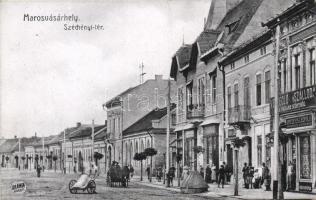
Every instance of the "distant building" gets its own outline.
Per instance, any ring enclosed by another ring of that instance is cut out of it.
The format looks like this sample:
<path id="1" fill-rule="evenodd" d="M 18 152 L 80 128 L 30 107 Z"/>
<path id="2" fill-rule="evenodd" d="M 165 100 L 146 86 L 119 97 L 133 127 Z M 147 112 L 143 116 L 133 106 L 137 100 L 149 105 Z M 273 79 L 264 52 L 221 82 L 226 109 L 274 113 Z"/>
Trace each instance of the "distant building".
<path id="1" fill-rule="evenodd" d="M 140 173 L 140 162 L 133 160 L 135 153 L 143 152 L 147 148 L 153 148 L 157 150 L 157 154 L 152 159 L 153 169 L 156 169 L 160 167 L 163 168 L 165 161 L 166 148 L 167 142 L 166 144 L 167 112 L 167 108 L 166 107 L 162 108 L 158 108 L 154 109 L 136 122 L 129 127 L 123 131 L 123 144 L 124 146 L 123 151 L 124 165 L 131 165 L 135 168 L 135 173 Z M 171 129 L 170 140 L 171 142 L 175 137 L 173 132 L 175 123 L 175 103 L 171 108 L 171 116 L 174 116 L 172 121 L 170 117 L 170 125 Z M 150 166 L 150 158 L 148 157 L 146 161 L 143 161 L 144 167 Z"/>
<path id="2" fill-rule="evenodd" d="M 129 127 L 143 117 L 156 108 L 162 108 L 166 107 L 167 103 L 168 85 L 168 80 L 162 79 L 162 75 L 156 75 L 154 79 L 150 79 L 141 84 L 134 87 L 130 88 L 106 102 L 103 106 L 107 108 L 107 130 L 109 137 L 107 140 L 107 158 L 112 161 L 114 160 L 119 162 L 122 166 L 126 164 L 124 156 L 122 153 L 125 147 L 122 147 L 122 131 Z M 174 97 L 175 93 L 174 81 L 170 81 L 170 95 L 173 101 L 175 101 Z"/>

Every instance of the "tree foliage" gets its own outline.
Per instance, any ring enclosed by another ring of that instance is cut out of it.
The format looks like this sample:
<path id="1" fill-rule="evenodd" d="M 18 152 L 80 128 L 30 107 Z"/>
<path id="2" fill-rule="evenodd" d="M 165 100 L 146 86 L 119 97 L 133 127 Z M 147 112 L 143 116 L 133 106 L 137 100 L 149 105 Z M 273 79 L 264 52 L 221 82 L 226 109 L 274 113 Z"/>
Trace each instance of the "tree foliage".
<path id="1" fill-rule="evenodd" d="M 53 161 L 55 161 L 59 158 L 55 155 L 51 158 L 53 158 Z"/>
<path id="2" fill-rule="evenodd" d="M 157 150 L 153 148 L 149 147 L 151 148 L 146 148 L 144 151 L 144 152 L 146 155 L 147 156 L 153 156 L 157 154 Z"/>
<path id="3" fill-rule="evenodd" d="M 139 161 L 145 160 L 147 157 L 145 153 L 143 152 L 139 153 L 135 153 L 134 158 L 134 160 Z"/>
<path id="4" fill-rule="evenodd" d="M 98 152 L 94 152 L 94 158 L 97 160 L 99 160 L 103 158 L 104 156 L 104 155 Z"/>

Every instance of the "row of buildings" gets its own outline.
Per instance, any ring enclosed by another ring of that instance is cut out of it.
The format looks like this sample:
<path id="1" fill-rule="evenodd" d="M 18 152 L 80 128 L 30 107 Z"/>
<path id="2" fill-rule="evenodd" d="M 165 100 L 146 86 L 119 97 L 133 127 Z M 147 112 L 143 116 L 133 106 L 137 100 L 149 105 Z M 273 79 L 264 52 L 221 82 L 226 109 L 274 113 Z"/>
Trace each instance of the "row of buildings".
<path id="1" fill-rule="evenodd" d="M 296 191 L 315 191 L 316 183 L 316 135 L 315 128 L 316 84 L 315 80 L 316 36 L 316 21 L 315 2 L 310 0 L 291 2 L 293 1 L 243 0 L 213 0 L 204 29 L 192 44 L 185 44 L 180 47 L 172 58 L 170 76 L 175 79 L 178 98 L 176 114 L 177 123 L 174 131 L 179 145 L 178 152 L 183 155 L 182 165 L 190 166 L 194 169 L 211 164 L 219 165 L 226 161 L 229 170 L 233 173 L 235 157 L 233 153 L 235 149 L 234 140 L 241 137 L 245 144 L 240 150 L 238 161 L 240 170 L 244 163 L 252 164 L 255 168 L 261 167 L 265 162 L 272 171 L 272 177 L 277 173 L 273 169 L 275 159 L 280 159 L 282 166 L 282 176 L 286 177 L 287 166 L 293 163 L 296 176 Z M 287 126 L 282 130 L 286 135 L 288 140 L 277 158 L 273 152 L 273 134 L 274 130 L 273 121 L 273 97 L 277 86 L 279 97 L 279 119 Z"/>
<path id="2" fill-rule="evenodd" d="M 107 114 L 107 123 L 99 126 L 81 125 L 67 129 L 57 136 L 44 138 L 44 142 L 36 138 L 32 138 L 34 144 L 23 146 L 25 154 L 34 158 L 35 154 L 44 151 L 46 155 L 60 155 L 58 166 L 79 169 L 82 162 L 91 159 L 93 148 L 104 155 L 99 163 L 101 170 L 105 172 L 109 164 L 114 160 L 123 165 L 133 165 L 137 174 L 140 164 L 132 159 L 135 154 L 149 147 L 157 149 L 158 153 L 153 160 L 154 168 L 165 166 L 166 146 L 170 145 L 170 162 L 181 167 L 188 166 L 193 170 L 213 164 L 218 167 L 224 162 L 233 173 L 234 167 L 235 138 L 242 138 L 245 144 L 240 150 L 238 161 L 240 170 L 244 162 L 258 168 L 265 162 L 270 169 L 279 158 L 284 169 L 293 162 L 296 176 L 296 191 L 313 191 L 316 186 L 316 130 L 315 126 L 316 84 L 316 69 L 315 65 L 316 53 L 316 6 L 313 0 L 290 1 L 286 0 L 212 0 L 208 16 L 203 29 L 192 44 L 182 44 L 172 57 L 170 71 L 170 76 L 173 80 L 165 80 L 160 76 L 128 89 L 103 104 Z M 277 159 L 274 154 L 273 142 L 274 124 L 273 98 L 276 88 L 279 94 L 278 102 L 280 122 L 287 125 L 282 130 L 288 139 Z M 16 143 L 17 139 L 8 140 L 0 146 L 0 153 L 4 154 L 1 146 L 10 146 L 16 155 L 17 147 L 8 143 Z M 170 122 L 170 143 L 166 145 L 166 136 Z M 51 160 L 42 161 L 52 168 Z M 272 169 L 272 177 L 277 173 Z"/>

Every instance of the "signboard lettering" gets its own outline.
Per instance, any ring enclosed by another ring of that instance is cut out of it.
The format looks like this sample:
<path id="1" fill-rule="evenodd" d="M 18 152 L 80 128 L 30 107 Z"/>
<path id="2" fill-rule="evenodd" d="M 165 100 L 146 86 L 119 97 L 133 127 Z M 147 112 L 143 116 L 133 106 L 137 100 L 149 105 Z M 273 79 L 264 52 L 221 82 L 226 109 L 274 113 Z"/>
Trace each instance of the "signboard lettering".
<path id="1" fill-rule="evenodd" d="M 289 128 L 295 128 L 300 127 L 311 126 L 312 124 L 312 115 L 307 115 L 303 116 L 297 117 L 286 119 L 286 127 Z"/>
<path id="2" fill-rule="evenodd" d="M 316 84 L 312 86 L 303 88 L 293 91 L 282 94 L 279 95 L 279 113 L 282 114 L 290 112 L 296 110 L 304 108 L 310 106 L 316 106 Z M 271 107 L 271 114 L 273 114 L 274 104 L 274 98 L 272 98 L 271 104 L 270 109 Z"/>
<path id="3" fill-rule="evenodd" d="M 304 192 L 312 192 L 312 183 L 310 182 L 299 182 L 299 191 Z"/>

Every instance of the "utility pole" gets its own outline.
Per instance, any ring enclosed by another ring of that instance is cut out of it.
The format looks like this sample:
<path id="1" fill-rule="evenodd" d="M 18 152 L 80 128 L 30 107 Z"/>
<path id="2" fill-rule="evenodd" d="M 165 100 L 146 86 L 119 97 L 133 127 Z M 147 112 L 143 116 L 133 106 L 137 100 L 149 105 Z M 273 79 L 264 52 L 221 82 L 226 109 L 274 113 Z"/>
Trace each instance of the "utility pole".
<path id="1" fill-rule="evenodd" d="M 274 150 L 274 154 L 273 159 L 274 157 L 273 172 L 273 199 L 283 199 L 283 194 L 281 186 L 281 175 L 279 169 L 280 168 L 279 163 L 279 116 L 278 89 L 278 74 L 279 54 L 280 33 L 280 25 L 277 25 L 276 27 L 275 42 L 276 40 L 275 47 L 275 57 L 274 72 L 275 76 L 274 81 Z"/>
<path id="2" fill-rule="evenodd" d="M 42 157 L 43 155 L 42 160 L 42 164 L 43 166 L 41 167 L 44 167 L 44 158 L 45 154 L 44 145 L 44 136 L 42 136 L 42 150 L 43 154 Z"/>
<path id="3" fill-rule="evenodd" d="M 64 130 L 63 138 L 64 148 L 64 153 L 63 158 L 64 162 L 63 163 L 63 169 L 65 174 L 66 172 L 66 139 L 65 141 L 66 130 Z"/>
<path id="4" fill-rule="evenodd" d="M 140 83 L 141 85 L 144 81 L 144 75 L 147 73 L 144 73 L 144 66 L 143 61 L 139 67 L 140 69 Z"/>
<path id="5" fill-rule="evenodd" d="M 20 166 L 21 154 L 21 139 L 20 138 L 18 139 L 19 143 L 19 151 L 18 162 L 19 166 L 18 166 L 20 170 Z M 23 169 L 23 166 L 22 167 Z"/>
<path id="6" fill-rule="evenodd" d="M 123 109 L 124 111 L 123 102 L 123 98 L 121 101 L 121 118 L 120 122 L 121 120 L 121 126 L 120 124 L 121 128 L 121 151 L 122 157 L 121 155 L 122 163 L 122 168 L 123 166 L 124 161 L 123 156 L 124 152 L 123 145 L 124 147 L 123 142 Z M 127 152 L 127 149 L 126 150 Z"/>
<path id="7" fill-rule="evenodd" d="M 94 160 L 94 120 L 92 120 L 92 155 L 91 158 L 93 162 Z"/>
<path id="8" fill-rule="evenodd" d="M 168 85 L 167 102 L 167 125 L 166 142 L 166 171 L 167 173 L 170 167 L 169 164 L 169 145 L 170 141 L 169 143 L 170 133 L 170 79 L 168 79 Z M 167 182 L 167 187 L 169 187 L 169 179 Z"/>

